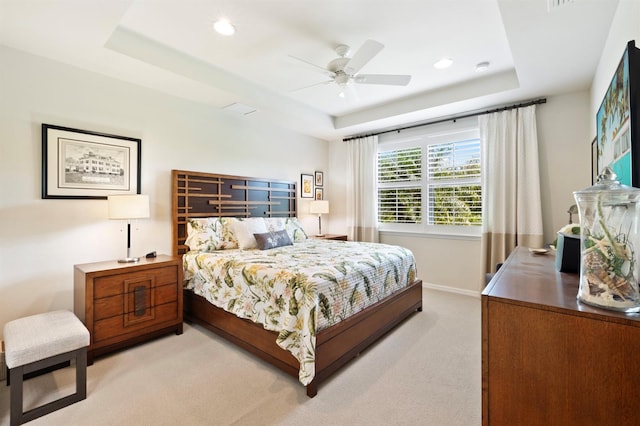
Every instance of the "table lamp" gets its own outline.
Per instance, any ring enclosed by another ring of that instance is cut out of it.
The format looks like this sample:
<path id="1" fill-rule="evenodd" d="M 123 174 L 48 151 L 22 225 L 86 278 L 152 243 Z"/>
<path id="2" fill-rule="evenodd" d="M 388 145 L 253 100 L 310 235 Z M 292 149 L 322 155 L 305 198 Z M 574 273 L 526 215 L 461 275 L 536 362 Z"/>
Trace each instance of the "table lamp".
<path id="1" fill-rule="evenodd" d="M 322 214 L 329 214 L 329 204 L 328 200 L 315 200 L 310 203 L 310 213 L 318 214 L 319 230 L 317 236 L 325 236 L 322 232 L 321 223 L 321 218 Z"/>
<path id="2" fill-rule="evenodd" d="M 121 263 L 139 262 L 139 257 L 130 257 L 131 235 L 131 219 L 147 218 L 150 216 L 149 211 L 149 200 L 148 195 L 108 195 L 108 215 L 109 219 L 118 219 L 127 221 L 127 254 L 126 258 L 117 260 Z"/>

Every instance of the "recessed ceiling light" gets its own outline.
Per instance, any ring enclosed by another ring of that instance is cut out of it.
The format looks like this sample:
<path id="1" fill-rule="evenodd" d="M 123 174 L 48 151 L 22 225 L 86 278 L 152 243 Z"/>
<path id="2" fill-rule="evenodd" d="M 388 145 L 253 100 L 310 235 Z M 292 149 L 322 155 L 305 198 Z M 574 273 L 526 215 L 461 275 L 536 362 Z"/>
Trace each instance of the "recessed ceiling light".
<path id="1" fill-rule="evenodd" d="M 236 29 L 227 18 L 221 18 L 214 22 L 213 27 L 215 31 L 222 35 L 229 36 L 234 34 Z"/>
<path id="2" fill-rule="evenodd" d="M 441 69 L 450 67 L 453 63 L 453 59 L 448 57 L 446 57 L 441 59 L 432 65 L 436 68 Z"/>
<path id="3" fill-rule="evenodd" d="M 485 61 L 477 64 L 475 70 L 477 72 L 482 72 L 486 71 L 489 67 L 491 62 Z"/>

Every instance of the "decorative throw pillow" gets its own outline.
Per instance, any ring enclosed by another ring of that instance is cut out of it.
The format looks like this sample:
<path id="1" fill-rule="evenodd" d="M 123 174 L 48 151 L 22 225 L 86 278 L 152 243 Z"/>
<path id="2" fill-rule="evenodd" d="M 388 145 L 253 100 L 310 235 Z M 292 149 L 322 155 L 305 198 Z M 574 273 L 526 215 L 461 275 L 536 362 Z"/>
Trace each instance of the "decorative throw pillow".
<path id="1" fill-rule="evenodd" d="M 222 225 L 219 221 L 219 218 L 203 218 L 199 219 L 189 219 L 187 223 L 187 237 L 185 243 L 191 251 L 199 251 L 208 252 L 218 250 L 222 242 L 220 238 Z"/>
<path id="2" fill-rule="evenodd" d="M 288 233 L 284 230 L 279 231 L 262 233 L 258 233 L 254 234 L 255 239 L 257 243 L 257 247 L 261 250 L 265 250 L 289 245 L 293 244 L 290 238 Z"/>
<path id="3" fill-rule="evenodd" d="M 211 217 L 207 218 L 192 218 L 187 221 L 187 237 L 185 243 L 191 251 L 199 251 L 208 252 L 216 250 L 238 248 L 238 243 L 231 229 L 232 218 L 226 218 Z"/>
<path id="4" fill-rule="evenodd" d="M 254 234 L 268 232 L 263 218 L 249 218 L 247 219 L 237 219 L 232 222 L 232 229 L 238 242 L 239 249 L 252 249 L 257 247 L 257 243 Z"/>
<path id="5" fill-rule="evenodd" d="M 300 242 L 305 240 L 308 238 L 304 230 L 298 221 L 296 217 L 289 218 L 285 218 L 285 228 L 292 242 Z"/>
<path id="6" fill-rule="evenodd" d="M 233 218 L 224 217 L 218 219 L 222 225 L 220 229 L 220 233 L 221 245 L 220 249 L 233 249 L 238 248 L 238 241 L 232 229 L 232 223 L 238 219 Z"/>

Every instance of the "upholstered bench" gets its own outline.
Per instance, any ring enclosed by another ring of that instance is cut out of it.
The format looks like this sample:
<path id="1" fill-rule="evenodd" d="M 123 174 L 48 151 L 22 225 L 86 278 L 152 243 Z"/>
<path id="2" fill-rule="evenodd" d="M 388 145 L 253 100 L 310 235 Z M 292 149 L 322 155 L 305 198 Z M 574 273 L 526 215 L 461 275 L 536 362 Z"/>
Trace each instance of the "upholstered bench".
<path id="1" fill-rule="evenodd" d="M 86 382 L 87 350 L 90 340 L 89 332 L 79 319 L 70 311 L 60 310 L 21 318 L 6 323 L 4 327 L 5 357 L 9 374 L 7 378 L 10 388 L 10 425 L 18 425 L 42 416 L 86 398 Z M 25 374 L 52 367 L 75 359 L 76 371 L 76 392 L 72 394 L 24 412 L 23 405 L 23 382 Z"/>

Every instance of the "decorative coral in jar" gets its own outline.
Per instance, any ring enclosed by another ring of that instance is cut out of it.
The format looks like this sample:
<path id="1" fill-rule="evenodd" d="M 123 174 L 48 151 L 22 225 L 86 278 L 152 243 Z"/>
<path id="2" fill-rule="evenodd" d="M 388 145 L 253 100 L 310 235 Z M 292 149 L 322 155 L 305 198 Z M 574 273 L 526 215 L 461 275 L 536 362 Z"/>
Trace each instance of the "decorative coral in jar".
<path id="1" fill-rule="evenodd" d="M 637 204 L 640 199 L 640 189 L 630 187 L 620 184 L 612 170 L 607 167 L 599 177 L 596 184 L 584 190 L 574 192 L 579 211 L 581 228 L 581 245 L 580 285 L 577 297 L 579 301 L 602 308 L 627 312 L 640 312 L 640 297 L 638 287 L 639 270 L 636 251 L 638 247 L 638 208 Z"/>

